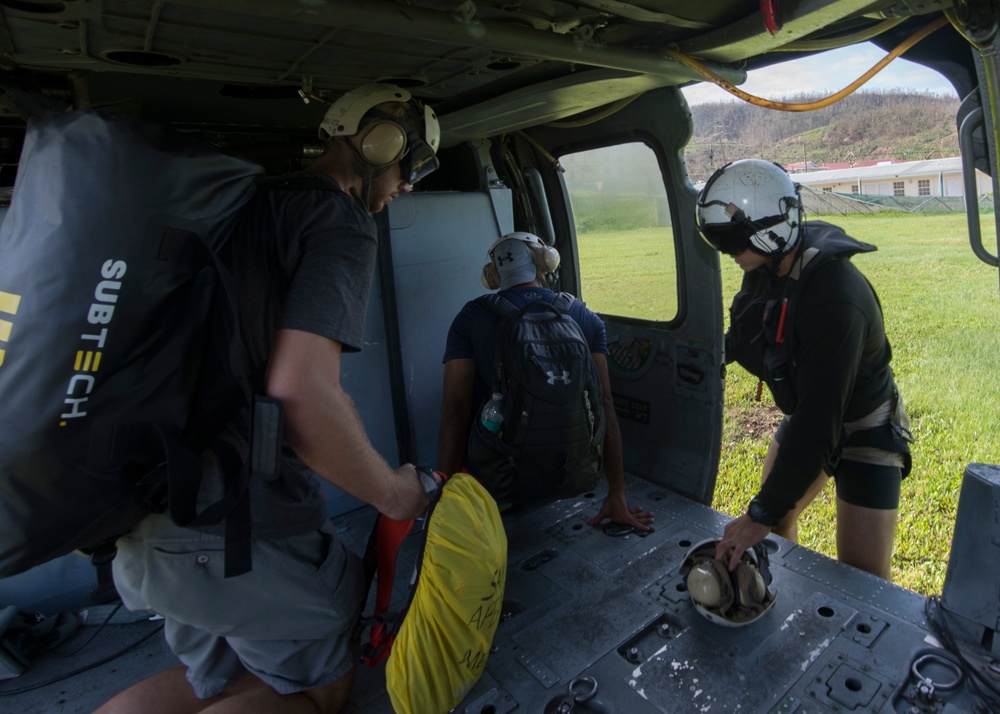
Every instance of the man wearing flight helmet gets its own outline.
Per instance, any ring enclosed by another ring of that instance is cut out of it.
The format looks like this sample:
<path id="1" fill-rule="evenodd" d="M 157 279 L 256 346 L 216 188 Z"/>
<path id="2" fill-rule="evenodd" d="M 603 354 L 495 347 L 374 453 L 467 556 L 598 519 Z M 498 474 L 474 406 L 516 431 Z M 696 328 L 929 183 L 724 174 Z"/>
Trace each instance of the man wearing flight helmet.
<path id="1" fill-rule="evenodd" d="M 256 387 L 284 409 L 284 456 L 276 479 L 250 478 L 249 495 L 252 524 L 252 570 L 236 577 L 223 577 L 225 533 L 217 528 L 180 528 L 164 514 L 153 514 L 119 541 L 114 576 L 124 602 L 130 609 L 151 609 L 164 616 L 166 640 L 184 664 L 139 683 L 105 704 L 99 712 L 188 712 L 221 704 L 227 711 L 338 712 L 347 700 L 357 659 L 352 635 L 365 592 L 360 560 L 343 546 L 329 527 L 324 500 L 313 472 L 396 520 L 418 517 L 427 509 L 426 492 L 412 463 L 392 469 L 373 448 L 340 379 L 341 353 L 359 351 L 376 257 L 376 226 L 372 216 L 436 168 L 440 128 L 434 113 L 397 86 L 374 83 L 347 93 L 329 108 L 319 130 L 325 152 L 304 171 L 265 185 L 244 209 L 221 257 L 231 270 L 239 299 L 241 325 L 253 374 L 260 375 Z M 219 439 L 246 453 L 250 420 L 245 413 L 228 426 Z M 203 494 L 214 502 L 223 480 L 211 457 L 205 456 Z"/>
<path id="2" fill-rule="evenodd" d="M 709 180 L 698 198 L 697 217 L 702 236 L 715 248 L 731 256 L 745 272 L 743 284 L 730 309 L 730 325 L 725 344 L 727 362 L 735 361 L 766 383 L 785 416 L 772 439 L 764 463 L 761 489 L 750 502 L 747 513 L 728 523 L 715 555 L 733 570 L 744 552 L 772 532 L 796 541 L 798 516 L 824 487 L 829 474 L 835 477 L 837 493 L 837 559 L 889 580 L 901 482 L 910 470 L 908 421 L 890 367 L 891 349 L 885 334 L 881 307 L 872 286 L 850 261 L 850 256 L 877 249 L 848 237 L 840 228 L 818 220 L 805 223 L 798 188 L 780 165 L 749 158 L 723 166 Z"/>
<path id="3" fill-rule="evenodd" d="M 406 191 L 439 166 L 436 153 L 440 140 L 439 124 L 432 110 L 413 98 L 404 90 L 389 84 L 370 84 L 354 90 L 330 108 L 319 127 L 319 137 L 327 142 L 327 153 L 345 147 L 352 153 L 355 173 L 361 180 L 360 186 L 348 185 L 346 190 L 367 210 L 374 213 L 380 211 L 397 193 Z M 379 191 L 379 186 L 390 189 L 388 200 Z M 394 175 L 398 165 L 399 177 Z"/>

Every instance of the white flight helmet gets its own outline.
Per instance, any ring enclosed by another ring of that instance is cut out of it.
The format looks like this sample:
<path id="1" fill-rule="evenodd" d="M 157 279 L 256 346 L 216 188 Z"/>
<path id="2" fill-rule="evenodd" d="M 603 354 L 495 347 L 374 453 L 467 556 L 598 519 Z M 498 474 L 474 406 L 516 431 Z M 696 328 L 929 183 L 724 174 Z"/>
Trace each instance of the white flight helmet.
<path id="1" fill-rule="evenodd" d="M 354 146 L 361 158 L 375 169 L 386 168 L 397 162 L 401 163 L 402 177 L 413 185 L 439 167 L 436 151 L 440 145 L 440 124 L 433 110 L 416 99 L 407 91 L 395 85 L 386 83 L 375 83 L 362 86 L 346 93 L 329 107 L 319 127 L 319 138 L 325 141 L 333 137 L 354 137 Z M 402 118 L 381 112 L 363 123 L 367 115 L 378 106 L 390 102 L 406 104 L 410 107 L 407 117 Z"/>
<path id="2" fill-rule="evenodd" d="M 771 576 L 767 551 L 763 544 L 758 544 L 744 553 L 739 564 L 733 572 L 729 572 L 724 564 L 715 559 L 715 549 L 720 539 L 708 539 L 691 546 L 683 561 L 680 570 L 696 611 L 711 622 L 727 627 L 742 627 L 758 619 L 772 607 L 777 593 L 770 590 Z"/>
<path id="3" fill-rule="evenodd" d="M 780 165 L 757 159 L 744 159 L 727 164 L 714 173 L 698 196 L 697 207 L 698 226 L 705 240 L 720 252 L 734 255 L 749 249 L 761 255 L 778 258 L 790 252 L 796 245 L 800 236 L 803 219 L 798 187 Z"/>

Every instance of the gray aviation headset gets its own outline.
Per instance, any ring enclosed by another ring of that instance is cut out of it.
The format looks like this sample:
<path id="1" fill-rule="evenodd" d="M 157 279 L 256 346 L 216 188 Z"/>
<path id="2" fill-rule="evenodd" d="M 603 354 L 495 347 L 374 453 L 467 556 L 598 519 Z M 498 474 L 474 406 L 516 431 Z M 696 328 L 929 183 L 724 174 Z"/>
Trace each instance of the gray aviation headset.
<path id="1" fill-rule="evenodd" d="M 715 559 L 715 549 L 720 540 L 716 538 L 702 541 L 692 546 L 683 560 L 680 571 L 696 611 L 711 622 L 727 627 L 742 627 L 760 618 L 773 606 L 777 594 L 770 587 L 772 580 L 767 549 L 761 542 L 744 552 L 735 570 L 731 572 L 721 563 Z"/>
<path id="2" fill-rule="evenodd" d="M 320 138 L 324 140 L 339 136 L 346 137 L 362 160 L 375 171 L 387 168 L 400 161 L 402 179 L 413 185 L 439 167 L 436 152 L 440 144 L 440 125 L 434 112 L 406 91 L 394 85 L 376 83 L 360 87 L 347 93 L 335 102 L 326 113 L 318 131 Z M 394 116 L 375 109 L 379 104 L 394 103 L 407 105 L 414 114 L 422 115 L 422 131 L 408 131 L 406 125 L 413 120 Z M 363 126 L 359 126 L 366 116 L 371 120 Z"/>
<path id="3" fill-rule="evenodd" d="M 492 244 L 487 252 L 488 261 L 482 269 L 481 280 L 484 287 L 491 290 L 499 289 L 501 283 L 494 253 L 497 246 L 507 240 L 519 240 L 526 244 L 533 259 L 539 275 L 546 276 L 555 271 L 559 266 L 561 258 L 558 251 L 553 247 L 547 245 L 537 236 L 527 232 L 519 231 L 504 235 Z"/>

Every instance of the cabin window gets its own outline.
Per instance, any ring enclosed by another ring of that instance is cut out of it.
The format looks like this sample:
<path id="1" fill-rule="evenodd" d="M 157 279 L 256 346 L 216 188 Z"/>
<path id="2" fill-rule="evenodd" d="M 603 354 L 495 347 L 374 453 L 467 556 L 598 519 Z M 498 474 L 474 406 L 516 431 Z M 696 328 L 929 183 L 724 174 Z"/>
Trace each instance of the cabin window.
<path id="1" fill-rule="evenodd" d="M 919 179 L 918 182 L 918 196 L 931 196 L 930 187 L 930 179 Z"/>
<path id="2" fill-rule="evenodd" d="M 678 313 L 677 265 L 670 207 L 658 161 L 654 152 L 645 144 L 631 143 L 568 154 L 560 156 L 576 229 L 580 267 L 581 297 L 592 310 L 604 314 L 670 322 Z"/>
<path id="3" fill-rule="evenodd" d="M 905 191 L 904 182 L 900 181 L 895 181 L 897 182 L 893 182 L 893 196 L 905 196 Z"/>
<path id="4" fill-rule="evenodd" d="M 828 186 L 826 187 L 822 187 L 822 190 L 825 192 L 831 192 L 832 194 L 833 188 Z"/>

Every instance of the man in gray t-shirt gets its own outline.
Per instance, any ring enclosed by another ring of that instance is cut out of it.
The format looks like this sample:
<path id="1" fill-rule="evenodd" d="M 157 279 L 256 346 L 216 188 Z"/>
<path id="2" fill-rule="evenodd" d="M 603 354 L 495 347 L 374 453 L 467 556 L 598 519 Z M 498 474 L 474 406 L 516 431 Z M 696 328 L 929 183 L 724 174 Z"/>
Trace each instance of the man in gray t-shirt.
<path id="1" fill-rule="evenodd" d="M 152 609 L 164 616 L 166 639 L 183 664 L 137 684 L 106 703 L 98 712 L 198 711 L 224 700 L 233 711 L 339 711 L 346 702 L 353 679 L 356 643 L 351 639 L 365 593 L 359 558 L 339 543 L 328 522 L 318 485 L 300 464 L 394 519 L 414 518 L 426 511 L 427 497 L 412 463 L 392 469 L 372 446 L 339 377 L 341 353 L 360 350 L 376 254 L 376 227 L 372 216 L 438 166 L 439 123 L 431 110 L 394 85 L 374 84 L 351 91 L 331 106 L 319 128 L 326 150 L 304 173 L 260 191 L 243 211 L 221 259 L 231 268 L 239 297 L 241 325 L 253 369 L 262 376 L 258 388 L 283 405 L 285 417 L 285 462 L 277 480 L 251 480 L 250 495 L 253 522 L 252 571 L 236 577 L 223 578 L 224 534 L 214 529 L 178 528 L 166 514 L 152 514 L 119 541 L 114 576 L 124 603 L 131 609 Z M 223 435 L 243 447 L 248 437 L 238 418 Z M 203 493 L 221 487 L 209 462 Z"/>

